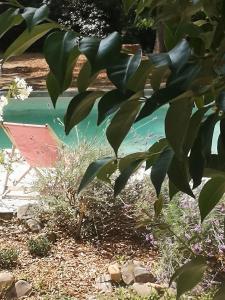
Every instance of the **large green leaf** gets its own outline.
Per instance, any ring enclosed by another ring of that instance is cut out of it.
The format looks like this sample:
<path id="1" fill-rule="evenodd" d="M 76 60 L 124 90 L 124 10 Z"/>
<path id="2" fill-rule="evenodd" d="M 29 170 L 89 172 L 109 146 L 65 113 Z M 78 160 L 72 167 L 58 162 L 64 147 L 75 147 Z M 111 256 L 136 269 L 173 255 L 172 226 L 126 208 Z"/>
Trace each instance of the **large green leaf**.
<path id="1" fill-rule="evenodd" d="M 106 131 L 107 139 L 117 155 L 118 150 L 122 142 L 128 133 L 135 120 L 138 113 L 141 105 L 140 101 L 138 101 L 138 99 L 131 100 L 127 101 L 122 105 L 121 104 L 120 110 L 116 113 Z"/>
<path id="2" fill-rule="evenodd" d="M 46 60 L 50 68 L 51 73 L 53 74 L 58 84 L 58 87 L 61 93 L 67 89 L 70 85 L 72 80 L 73 69 L 77 59 L 80 54 L 77 44 L 77 34 L 71 31 L 66 32 L 58 31 L 59 32 L 54 32 L 48 36 L 45 42 L 44 47 L 44 52 Z M 52 93 L 50 90 L 50 94 Z M 52 102 L 55 103 L 55 101 Z"/>
<path id="3" fill-rule="evenodd" d="M 148 170 L 153 164 L 162 152 L 168 145 L 168 141 L 164 138 L 161 139 L 153 144 L 148 150 L 149 155 L 147 160 L 146 161 L 146 170 Z"/>
<path id="4" fill-rule="evenodd" d="M 32 27 L 40 23 L 48 18 L 49 10 L 48 6 L 46 5 L 42 5 L 41 7 L 37 8 L 31 7 L 27 7 L 25 8 L 23 14 L 22 12 L 22 16 L 25 20 L 27 24 L 28 29 L 31 30 Z"/>
<path id="5" fill-rule="evenodd" d="M 120 105 L 126 100 L 130 98 L 130 92 L 129 94 L 125 94 L 121 93 L 122 92 L 117 89 L 107 92 L 102 98 L 101 98 L 98 104 L 98 120 L 97 124 L 100 125 L 105 119 L 107 117 L 114 112 L 119 109 Z"/>
<path id="6" fill-rule="evenodd" d="M 89 61 L 91 65 L 92 70 L 91 75 L 92 75 L 102 69 L 108 68 L 106 67 L 110 64 L 111 64 L 114 59 L 114 57 L 120 53 L 121 47 L 122 46 L 121 41 L 120 35 L 116 32 L 114 32 L 107 37 L 101 40 L 92 37 L 84 38 L 80 41 L 79 46 L 81 53 L 85 55 Z"/>
<path id="7" fill-rule="evenodd" d="M 79 92 L 84 92 L 89 86 L 96 78 L 98 74 L 99 73 L 94 73 L 96 74 L 92 75 L 92 69 L 90 64 L 89 61 L 86 61 L 82 67 L 78 75 L 77 81 L 77 85 Z"/>
<path id="8" fill-rule="evenodd" d="M 47 88 L 53 104 L 53 106 L 55 106 L 58 98 L 61 93 L 61 89 L 60 88 L 58 82 L 55 77 L 50 71 L 47 77 L 46 82 Z"/>
<path id="9" fill-rule="evenodd" d="M 156 110 L 160 107 L 176 98 L 184 93 L 190 89 L 192 82 L 196 77 L 199 73 L 201 68 L 199 65 L 193 64 L 188 64 L 183 67 L 179 72 L 172 73 L 167 82 L 167 86 L 158 90 L 154 92 L 152 96 L 146 100 L 146 102 L 141 111 L 136 121 L 138 121 L 152 114 Z"/>
<path id="10" fill-rule="evenodd" d="M 151 154 L 147 151 L 143 151 L 145 152 L 138 152 L 132 153 L 124 157 L 119 160 L 119 164 L 118 166 L 121 173 L 128 167 L 130 166 L 132 162 L 139 160 L 145 161 Z"/>
<path id="11" fill-rule="evenodd" d="M 206 119 L 201 125 L 199 131 L 192 148 L 191 150 L 189 162 L 189 168 L 191 177 L 193 180 L 193 188 L 195 188 L 202 183 L 201 182 L 203 176 L 205 164 L 208 156 L 210 156 L 215 125 L 218 120 L 217 115 L 215 114 L 210 114 Z"/>
<path id="12" fill-rule="evenodd" d="M 161 153 L 156 161 L 153 163 L 151 171 L 151 180 L 155 188 L 157 196 L 159 196 L 161 191 L 161 187 L 163 182 L 165 178 L 174 154 L 173 150 L 170 148 L 165 148 Z"/>
<path id="13" fill-rule="evenodd" d="M 186 39 L 182 39 L 182 41 L 176 45 L 173 49 L 168 52 L 171 62 L 171 68 L 177 70 L 181 69 L 187 62 L 189 60 L 191 53 L 191 49 L 187 40 Z"/>
<path id="14" fill-rule="evenodd" d="M 137 92 L 144 89 L 146 82 L 149 76 L 149 74 L 152 68 L 150 61 L 146 60 L 142 60 L 138 68 L 134 74 L 130 77 L 127 83 L 127 89 L 132 91 Z"/>
<path id="15" fill-rule="evenodd" d="M 223 112 L 225 112 L 225 93 L 223 90 L 219 95 L 217 101 L 216 100 L 217 104 L 217 105 L 220 111 L 221 110 Z"/>
<path id="16" fill-rule="evenodd" d="M 188 130 L 185 138 L 184 145 L 184 150 L 185 154 L 188 154 L 193 145 L 196 138 L 198 134 L 201 124 L 202 121 L 206 112 L 208 111 L 209 107 L 205 108 L 202 108 L 198 110 L 193 114 L 191 118 L 188 126 Z"/>
<path id="17" fill-rule="evenodd" d="M 199 206 L 201 217 L 202 222 L 205 218 L 211 211 L 216 205 L 222 197 L 225 192 L 225 177 L 221 176 L 216 176 L 218 177 L 214 177 L 207 182 L 204 186 L 199 196 Z"/>
<path id="18" fill-rule="evenodd" d="M 143 163 L 143 159 L 138 159 L 134 161 L 133 161 L 121 172 L 120 176 L 116 179 L 114 189 L 114 196 L 116 197 L 123 189 L 127 183 L 132 174 L 135 173 L 142 164 Z"/>
<path id="19" fill-rule="evenodd" d="M 104 93 L 100 92 L 92 92 L 88 91 L 90 92 L 84 92 L 77 95 L 72 99 L 67 109 L 67 110 L 64 121 L 65 125 L 65 131 L 68 135 L 71 129 L 85 118 L 86 118 L 91 111 L 97 98 L 98 98 Z"/>
<path id="20" fill-rule="evenodd" d="M 23 19 L 19 13 L 19 9 L 17 9 L 9 8 L 9 9 L 3 12 L 0 16 L 0 38 L 9 30 L 13 27 L 13 26 L 18 25 L 23 21 Z"/>
<path id="21" fill-rule="evenodd" d="M 186 98 L 172 102 L 170 105 L 169 109 L 168 109 L 165 121 L 165 130 L 166 136 L 169 142 L 169 143 L 174 151 L 176 156 L 179 158 L 183 158 L 183 148 L 185 139 L 188 129 L 190 119 L 192 112 L 193 105 L 193 101 L 190 99 L 184 99 Z"/>
<path id="22" fill-rule="evenodd" d="M 169 196 L 171 201 L 175 195 L 179 192 L 179 190 L 170 179 L 169 182 Z"/>
<path id="23" fill-rule="evenodd" d="M 137 71 L 141 63 L 142 54 L 141 50 L 138 50 L 136 54 L 134 55 L 121 54 L 114 62 L 114 64 L 108 67 L 107 70 L 107 74 L 109 78 L 115 86 L 119 89 L 123 91 L 126 91 L 129 81 L 134 75 Z"/>
<path id="24" fill-rule="evenodd" d="M 194 198 L 194 195 L 190 187 L 189 182 L 189 175 L 187 166 L 187 162 L 185 160 L 181 161 L 177 160 L 175 156 L 174 156 L 169 168 L 168 173 L 169 178 L 178 189 L 183 192 L 189 195 Z"/>
<path id="25" fill-rule="evenodd" d="M 86 186 L 92 182 L 94 178 L 96 178 L 98 174 L 102 171 L 103 168 L 106 168 L 107 171 L 107 165 L 114 163 L 115 159 L 111 157 L 104 157 L 106 158 L 99 159 L 94 162 L 91 163 L 87 169 L 81 181 L 80 185 L 78 189 L 78 193 L 82 191 Z"/>
<path id="26" fill-rule="evenodd" d="M 111 182 L 110 178 L 113 173 L 117 170 L 117 160 L 113 160 L 111 161 L 105 165 L 98 171 L 97 176 L 98 179 L 107 183 L 111 184 Z"/>
<path id="27" fill-rule="evenodd" d="M 20 55 L 26 51 L 30 46 L 42 37 L 51 30 L 56 28 L 60 26 L 52 23 L 46 23 L 44 24 L 38 25 L 33 27 L 30 31 L 27 29 L 11 44 L 5 52 L 3 56 L 3 62 L 7 61 L 10 57 Z"/>
<path id="28" fill-rule="evenodd" d="M 177 287 L 177 298 L 178 300 L 181 296 L 181 295 L 188 291 L 192 290 L 203 278 L 205 272 L 207 268 L 207 264 L 205 258 L 199 256 L 194 258 L 189 262 L 187 263 L 177 270 L 175 272 L 171 279 L 170 283 L 171 285 L 172 281 L 176 281 Z"/>

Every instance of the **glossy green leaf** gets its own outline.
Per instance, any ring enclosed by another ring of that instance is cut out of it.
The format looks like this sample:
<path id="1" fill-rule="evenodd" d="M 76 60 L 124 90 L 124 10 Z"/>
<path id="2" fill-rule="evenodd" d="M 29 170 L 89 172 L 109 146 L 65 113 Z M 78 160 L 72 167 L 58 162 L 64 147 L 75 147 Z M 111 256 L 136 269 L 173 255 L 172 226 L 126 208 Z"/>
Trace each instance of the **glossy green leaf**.
<path id="1" fill-rule="evenodd" d="M 97 124 L 100 125 L 105 119 L 107 117 L 111 114 L 118 110 L 121 104 L 126 100 L 130 98 L 130 94 L 124 94 L 119 91 L 120 90 L 115 89 L 108 92 L 101 98 L 98 104 L 98 119 Z"/>
<path id="2" fill-rule="evenodd" d="M 25 20 L 27 24 L 28 29 L 31 30 L 32 27 L 38 24 L 39 24 L 48 18 L 49 10 L 48 6 L 46 5 L 42 5 L 41 7 L 37 8 L 31 7 L 27 7 L 25 8 L 23 14 L 22 12 L 22 16 Z"/>
<path id="3" fill-rule="evenodd" d="M 157 219 L 162 211 L 163 207 L 163 205 L 164 201 L 162 196 L 161 196 L 155 201 L 154 206 L 155 216 Z"/>
<path id="4" fill-rule="evenodd" d="M 9 47 L 8 47 L 3 56 L 3 62 L 7 61 L 10 57 L 20 55 L 26 51 L 30 46 L 42 37 L 51 30 L 56 28 L 60 25 L 58 25 L 51 23 L 47 23 L 45 24 L 38 25 L 33 27 L 31 31 L 30 32 L 27 28 Z"/>
<path id="5" fill-rule="evenodd" d="M 148 55 L 150 62 L 155 68 L 170 67 L 172 63 L 168 54 L 169 53 L 160 53 L 158 54 L 152 54 Z"/>
<path id="6" fill-rule="evenodd" d="M 204 186 L 200 193 L 198 203 L 199 201 L 199 206 L 201 217 L 202 222 L 206 217 L 212 210 L 217 204 L 225 193 L 225 177 L 219 176 L 215 177 L 214 177 L 207 182 Z"/>
<path id="7" fill-rule="evenodd" d="M 164 24 L 164 42 L 165 46 L 168 51 L 172 49 L 176 44 L 175 30 L 174 29 L 171 25 L 170 27 L 169 24 Z"/>
<path id="8" fill-rule="evenodd" d="M 168 66 L 164 66 L 156 69 L 152 72 L 151 81 L 151 85 L 154 91 L 158 90 L 159 89 L 162 82 L 166 73 L 169 71 Z"/>
<path id="9" fill-rule="evenodd" d="M 217 101 L 216 100 L 218 108 L 218 109 L 223 112 L 225 112 L 225 93 L 223 90 L 219 95 Z"/>
<path id="10" fill-rule="evenodd" d="M 169 168 L 168 173 L 169 178 L 178 189 L 183 192 L 189 195 L 194 198 L 194 195 L 190 187 L 189 182 L 189 175 L 186 161 L 181 161 L 177 160 L 175 156 L 174 156 Z"/>
<path id="11" fill-rule="evenodd" d="M 70 85 L 72 80 L 73 70 L 77 59 L 80 54 L 77 44 L 77 34 L 71 31 L 66 32 L 58 31 L 59 32 L 54 32 L 48 36 L 45 42 L 44 47 L 44 52 L 46 60 L 49 66 L 50 70 L 54 76 L 58 84 L 58 88 L 61 93 L 67 89 Z"/>
<path id="12" fill-rule="evenodd" d="M 168 141 L 164 138 L 161 139 L 153 144 L 148 150 L 149 156 L 148 154 L 148 159 L 146 161 L 146 170 L 148 170 L 153 164 L 162 152 L 168 145 Z"/>
<path id="13" fill-rule="evenodd" d="M 186 98 L 172 102 L 170 105 L 169 109 L 168 109 L 165 121 L 165 133 L 170 145 L 174 151 L 176 156 L 179 158 L 183 158 L 183 148 L 186 135 L 188 130 L 189 122 L 191 117 L 193 106 L 193 101 L 190 99 L 184 99 Z"/>
<path id="14" fill-rule="evenodd" d="M 198 110 L 192 115 L 192 116 L 189 122 L 188 128 L 185 139 L 184 144 L 184 150 L 185 154 L 188 154 L 193 145 L 196 138 L 198 134 L 201 124 L 202 121 L 206 112 L 207 112 L 209 108 L 202 108 Z"/>
<path id="15" fill-rule="evenodd" d="M 150 61 L 146 60 L 142 61 L 141 62 L 135 73 L 128 79 L 127 86 L 126 86 L 128 90 L 135 92 L 137 92 L 144 89 L 146 82 L 149 76 L 149 74 L 152 68 Z"/>
<path id="16" fill-rule="evenodd" d="M 157 160 L 153 163 L 151 171 L 151 181 L 155 188 L 157 196 L 159 196 L 161 189 L 162 184 L 165 178 L 171 162 L 174 155 L 174 153 L 171 148 L 165 148 L 160 154 Z"/>
<path id="17" fill-rule="evenodd" d="M 110 184 L 111 184 L 111 182 L 110 178 L 113 173 L 117 170 L 117 160 L 113 160 L 111 161 L 105 165 L 98 171 L 97 176 L 98 179 Z"/>
<path id="18" fill-rule="evenodd" d="M 89 61 L 91 65 L 92 71 L 91 73 L 92 75 L 102 69 L 108 68 L 106 67 L 110 64 L 111 64 L 114 59 L 120 52 L 122 44 L 121 45 L 121 40 L 120 36 L 116 31 L 105 38 L 100 41 L 100 40 L 93 37 L 85 38 L 82 39 L 79 44 L 79 49 L 81 53 L 85 55 Z"/>
<path id="19" fill-rule="evenodd" d="M 92 182 L 95 177 L 96 179 L 96 177 L 103 168 L 115 161 L 115 159 L 111 157 L 107 157 L 105 158 L 99 159 L 94 162 L 91 163 L 87 169 L 81 181 L 80 185 L 78 189 L 78 193 L 82 191 L 86 186 Z"/>
<path id="20" fill-rule="evenodd" d="M 179 192 L 179 190 L 170 179 L 169 182 L 169 196 L 171 201 L 175 195 Z"/>
<path id="21" fill-rule="evenodd" d="M 46 83 L 48 91 L 52 101 L 53 105 L 54 106 L 55 106 L 58 98 L 61 93 L 61 88 L 60 90 L 58 82 L 54 76 L 50 71 L 47 77 Z"/>
<path id="22" fill-rule="evenodd" d="M 121 106 L 119 111 L 116 113 L 106 131 L 107 138 L 114 151 L 117 155 L 118 150 L 122 142 L 128 133 L 135 120 L 140 108 L 141 104 L 137 99 L 133 100 L 126 101 L 122 106 Z"/>
<path id="23" fill-rule="evenodd" d="M 67 109 L 67 113 L 66 113 L 64 121 L 65 125 L 65 130 L 66 134 L 69 134 L 70 130 L 76 125 L 88 116 L 88 115 L 91 111 L 97 98 L 98 98 L 104 93 L 100 92 L 84 92 L 75 96 L 71 101 Z"/>
<path id="24" fill-rule="evenodd" d="M 128 82 L 137 71 L 141 63 L 142 54 L 140 50 L 134 55 L 121 54 L 115 61 L 114 64 L 107 68 L 107 74 L 109 78 L 115 86 L 119 89 L 123 91 L 126 91 Z"/>
<path id="25" fill-rule="evenodd" d="M 211 154 L 211 151 L 213 136 L 215 125 L 218 119 L 217 118 L 216 114 L 210 114 L 206 119 L 201 125 L 199 131 L 192 148 L 191 150 L 189 162 L 189 168 L 191 177 L 193 180 L 193 188 L 195 188 L 199 185 L 201 184 L 202 176 L 203 178 L 204 169 L 207 157 Z"/>
<path id="26" fill-rule="evenodd" d="M 9 9 L 3 12 L 0 16 L 0 38 L 9 30 L 14 26 L 17 25 L 19 25 L 23 20 L 21 16 L 20 14 L 19 16 L 19 9 L 17 9 L 9 8 Z"/>
<path id="27" fill-rule="evenodd" d="M 171 75 L 167 82 L 167 86 L 158 90 L 154 92 L 152 96 L 146 100 L 146 102 L 141 111 L 136 121 L 139 121 L 144 118 L 151 115 L 153 112 L 165 104 L 181 95 L 190 88 L 191 83 L 194 79 L 199 74 L 201 67 L 194 64 L 184 66 L 181 70 Z"/>
<path id="28" fill-rule="evenodd" d="M 205 258 L 201 257 L 196 257 L 191 260 L 191 261 L 187 263 L 177 270 L 175 272 L 170 281 L 170 285 L 173 281 L 176 281 L 177 287 L 177 299 L 178 299 L 185 293 L 193 289 L 203 278 L 205 272 L 207 268 L 207 264 Z"/>
<path id="29" fill-rule="evenodd" d="M 189 44 L 187 40 L 186 39 L 182 39 L 182 41 L 171 50 L 168 53 L 169 56 L 171 61 L 171 68 L 176 70 L 180 69 L 186 64 L 190 57 L 191 53 L 191 49 Z"/>
<path id="30" fill-rule="evenodd" d="M 141 165 L 142 165 L 143 161 L 142 159 L 137 159 L 139 160 L 132 161 L 128 167 L 123 170 L 118 178 L 116 179 L 114 189 L 114 195 L 115 197 L 123 190 L 132 174 L 136 172 Z"/>
<path id="31" fill-rule="evenodd" d="M 143 151 L 145 152 L 136 152 L 128 155 L 124 157 L 119 160 L 119 167 L 118 165 L 120 172 L 121 172 L 129 166 L 132 162 L 140 160 L 145 161 L 150 155 L 148 151 Z"/>
<path id="32" fill-rule="evenodd" d="M 84 92 L 89 86 L 96 78 L 98 74 L 99 73 L 94 73 L 96 74 L 92 75 L 92 71 L 91 66 L 88 60 L 82 67 L 78 75 L 77 81 L 77 85 L 79 92 Z"/>

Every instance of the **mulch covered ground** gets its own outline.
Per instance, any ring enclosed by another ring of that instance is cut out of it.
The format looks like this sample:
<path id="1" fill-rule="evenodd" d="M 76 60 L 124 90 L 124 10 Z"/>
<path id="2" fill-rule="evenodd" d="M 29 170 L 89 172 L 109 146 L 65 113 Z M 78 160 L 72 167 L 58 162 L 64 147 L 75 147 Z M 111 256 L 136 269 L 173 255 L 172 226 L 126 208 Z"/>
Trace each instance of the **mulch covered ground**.
<path id="1" fill-rule="evenodd" d="M 38 53 L 27 53 L 18 57 L 14 57 L 4 64 L 3 70 L 0 76 L 0 88 L 8 83 L 16 76 L 24 78 L 31 85 L 32 85 L 34 90 L 46 90 L 46 83 L 45 81 L 49 70 L 46 62 L 42 55 Z M 102 72 L 95 81 L 92 85 L 92 87 L 97 88 L 105 88 L 112 85 L 107 79 L 106 74 Z M 77 75 L 80 69 L 85 61 L 85 58 L 81 56 L 78 61 L 74 70 L 74 79 L 72 84 L 72 88 L 76 86 L 76 81 Z"/>
<path id="2" fill-rule="evenodd" d="M 53 246 L 49 256 L 42 258 L 38 258 L 32 257 L 27 248 L 27 241 L 36 235 L 27 231 L 23 225 L 18 224 L 16 220 L 12 221 L 6 221 L 0 220 L 0 248 L 16 248 L 19 252 L 19 262 L 18 266 L 11 270 L 17 279 L 23 279 L 32 283 L 33 287 L 33 294 L 27 299 L 36 300 L 40 299 L 44 300 L 63 299 L 64 296 L 71 297 L 66 299 L 89 299 L 99 293 L 95 287 L 95 279 L 100 275 L 106 273 L 107 267 L 110 263 L 119 259 L 132 259 L 142 261 L 146 266 L 150 266 L 155 254 L 150 248 L 143 245 L 143 240 L 133 240 L 124 236 L 123 240 L 118 240 L 115 235 L 110 242 L 110 239 L 91 243 L 87 241 L 79 242 L 71 238 L 61 236 Z"/>

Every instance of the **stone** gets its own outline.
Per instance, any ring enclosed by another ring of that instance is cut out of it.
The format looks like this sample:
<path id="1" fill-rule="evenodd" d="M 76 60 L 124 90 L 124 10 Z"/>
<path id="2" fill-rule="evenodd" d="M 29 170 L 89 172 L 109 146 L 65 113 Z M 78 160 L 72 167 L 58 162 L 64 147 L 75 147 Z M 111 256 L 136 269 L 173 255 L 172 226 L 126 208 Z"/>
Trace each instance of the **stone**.
<path id="1" fill-rule="evenodd" d="M 26 224 L 31 231 L 35 233 L 36 231 L 36 233 L 40 231 L 41 229 L 40 223 L 36 220 L 34 219 L 28 219 L 26 222 Z"/>
<path id="2" fill-rule="evenodd" d="M 119 264 L 117 263 L 112 263 L 114 264 L 110 264 L 108 268 L 108 272 L 110 275 L 112 283 L 113 282 L 118 283 L 122 280 L 122 276 Z"/>
<path id="3" fill-rule="evenodd" d="M 147 297 L 154 296 L 158 295 L 157 290 L 150 284 L 152 283 L 139 283 L 135 282 L 132 286 L 132 289 L 141 297 Z"/>
<path id="4" fill-rule="evenodd" d="M 122 278 L 125 284 L 129 285 L 133 284 L 135 279 L 133 271 L 134 271 L 134 265 L 132 261 L 128 261 L 128 262 L 124 264 L 121 268 L 121 270 Z"/>
<path id="5" fill-rule="evenodd" d="M 6 299 L 11 299 L 20 298 L 26 296 L 27 296 L 31 293 L 32 289 L 32 285 L 28 282 L 24 280 L 20 280 L 15 283 L 15 285 L 11 288 L 10 288 L 6 294 Z"/>
<path id="6" fill-rule="evenodd" d="M 134 266 L 133 272 L 134 274 L 135 282 L 140 283 L 155 282 L 156 280 L 152 273 L 149 272 L 145 267 L 139 266 L 135 265 L 137 266 Z"/>
<path id="7" fill-rule="evenodd" d="M 112 292 L 113 288 L 112 287 L 111 278 L 109 274 L 103 274 L 105 275 L 101 275 L 96 279 L 96 283 L 95 285 L 96 289 L 97 289 L 103 292 L 108 293 Z"/>
<path id="8" fill-rule="evenodd" d="M 21 220 L 19 221 L 31 219 L 34 217 L 34 205 L 29 203 L 30 204 L 26 204 L 18 207 L 17 210 L 17 219 Z"/>
<path id="9" fill-rule="evenodd" d="M 15 278 L 13 274 L 9 272 L 1 272 L 0 275 L 0 294 L 4 291 L 11 287 L 13 284 L 15 280 Z"/>
<path id="10" fill-rule="evenodd" d="M 134 267 L 135 266 L 144 267 L 143 263 L 140 261 L 133 260 Z"/>

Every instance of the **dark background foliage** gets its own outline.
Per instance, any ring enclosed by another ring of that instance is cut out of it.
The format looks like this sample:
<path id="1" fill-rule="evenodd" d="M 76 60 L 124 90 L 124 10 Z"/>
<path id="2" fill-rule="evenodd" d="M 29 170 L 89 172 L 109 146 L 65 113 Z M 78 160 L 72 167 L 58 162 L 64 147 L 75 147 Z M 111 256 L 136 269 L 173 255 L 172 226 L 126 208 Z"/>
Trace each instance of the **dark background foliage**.
<path id="1" fill-rule="evenodd" d="M 106 0 L 108 1 L 100 0 L 45 0 L 41 1 L 33 0 L 24 0 L 20 2 L 25 6 L 39 7 L 44 3 L 48 5 L 50 9 L 50 18 L 59 22 L 69 28 L 71 28 L 84 36 L 93 36 L 104 37 L 112 32 L 117 31 L 123 34 L 124 43 L 140 43 L 143 49 L 149 52 L 153 51 L 155 40 L 155 33 L 149 28 L 137 28 L 133 25 L 134 17 L 132 13 L 127 18 L 124 14 L 120 0 Z M 25 28 L 25 23 L 12 29 L 1 39 L 0 50 L 5 50 Z M 31 51 L 41 51 L 43 44 L 43 39 L 41 39 L 31 47 Z M 5 10 L 7 6 L 3 5 L 0 8 L 0 12 Z"/>

